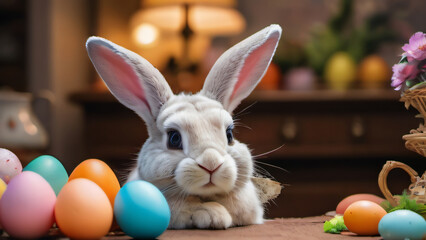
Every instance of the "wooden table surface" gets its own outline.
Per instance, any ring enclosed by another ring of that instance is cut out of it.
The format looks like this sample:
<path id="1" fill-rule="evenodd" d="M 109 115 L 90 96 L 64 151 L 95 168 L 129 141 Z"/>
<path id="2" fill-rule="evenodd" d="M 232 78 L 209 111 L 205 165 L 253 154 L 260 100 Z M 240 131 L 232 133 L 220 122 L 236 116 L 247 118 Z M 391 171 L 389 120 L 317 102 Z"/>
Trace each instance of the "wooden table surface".
<path id="1" fill-rule="evenodd" d="M 168 230 L 158 237 L 159 240 L 176 239 L 200 240 L 207 239 L 219 239 L 223 240 L 228 239 L 274 239 L 303 240 L 348 240 L 352 239 L 361 240 L 376 240 L 383 239 L 379 236 L 358 236 L 349 232 L 344 232 L 341 234 L 331 234 L 323 232 L 323 225 L 324 221 L 333 218 L 328 216 L 316 216 L 318 217 L 296 218 L 283 218 L 271 220 L 267 220 L 264 224 L 230 228 L 226 230 L 201 230 L 197 229 L 179 230 Z M 120 239 L 118 240 L 130 239 L 130 237 L 123 234 L 115 234 L 102 238 L 103 240 Z M 45 239 L 67 239 L 62 236 L 57 235 L 48 237 Z M 11 239 L 3 235 L 0 239 Z"/>
<path id="2" fill-rule="evenodd" d="M 367 239 L 383 239 L 379 236 L 366 236 L 360 237 L 348 232 L 341 234 L 331 234 L 323 232 L 323 222 L 332 218 L 327 216 L 317 216 L 319 217 L 297 218 L 289 218 L 268 220 L 263 224 L 232 228 L 225 230 L 169 230 L 162 234 L 158 239 L 271 239 L 308 240 L 313 239 L 317 240 L 352 239 L 362 240 Z"/>
<path id="3" fill-rule="evenodd" d="M 358 236 L 349 232 L 344 232 L 341 234 L 331 234 L 323 232 L 323 224 L 325 220 L 329 220 L 333 217 L 325 216 L 316 216 L 318 217 L 296 218 L 286 218 L 270 220 L 267 220 L 264 224 L 230 228 L 226 230 L 201 230 L 197 229 L 181 230 L 168 230 L 158 237 L 160 240 L 175 239 L 201 240 L 206 239 L 233 239 L 267 239 L 308 240 L 348 240 L 352 239 L 361 240 L 376 240 L 383 239 L 379 236 Z M 108 236 L 103 239 L 131 239 L 127 236 Z"/>

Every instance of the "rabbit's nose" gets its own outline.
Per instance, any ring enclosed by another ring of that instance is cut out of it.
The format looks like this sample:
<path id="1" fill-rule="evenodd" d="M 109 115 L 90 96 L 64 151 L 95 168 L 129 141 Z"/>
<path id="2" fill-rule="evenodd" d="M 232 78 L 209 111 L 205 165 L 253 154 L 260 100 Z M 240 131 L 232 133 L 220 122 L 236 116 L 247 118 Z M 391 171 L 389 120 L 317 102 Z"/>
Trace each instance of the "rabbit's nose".
<path id="1" fill-rule="evenodd" d="M 222 166 L 222 162 L 221 164 L 212 170 L 200 164 L 198 164 L 198 166 L 207 172 L 211 175 L 216 171 Z"/>
<path id="2" fill-rule="evenodd" d="M 212 174 L 219 169 L 222 164 L 223 164 L 224 160 L 223 156 L 216 150 L 211 148 L 204 150 L 204 152 L 196 159 L 196 163 L 197 163 L 199 167 L 206 171 L 210 174 Z"/>

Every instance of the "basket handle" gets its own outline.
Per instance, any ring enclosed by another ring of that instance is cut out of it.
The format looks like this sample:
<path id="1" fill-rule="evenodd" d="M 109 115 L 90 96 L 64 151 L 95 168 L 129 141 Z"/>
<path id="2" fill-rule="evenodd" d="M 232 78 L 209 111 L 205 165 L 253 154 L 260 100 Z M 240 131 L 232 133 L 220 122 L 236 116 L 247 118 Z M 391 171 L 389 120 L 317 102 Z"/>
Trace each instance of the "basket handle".
<path id="1" fill-rule="evenodd" d="M 393 207 L 397 206 L 398 204 L 397 202 L 389 190 L 387 184 L 387 177 L 389 173 L 392 169 L 399 168 L 403 169 L 405 171 L 409 174 L 412 183 L 416 182 L 416 178 L 418 177 L 418 173 L 406 164 L 396 161 L 387 161 L 383 167 L 379 175 L 378 181 L 379 187 L 385 197 Z"/>

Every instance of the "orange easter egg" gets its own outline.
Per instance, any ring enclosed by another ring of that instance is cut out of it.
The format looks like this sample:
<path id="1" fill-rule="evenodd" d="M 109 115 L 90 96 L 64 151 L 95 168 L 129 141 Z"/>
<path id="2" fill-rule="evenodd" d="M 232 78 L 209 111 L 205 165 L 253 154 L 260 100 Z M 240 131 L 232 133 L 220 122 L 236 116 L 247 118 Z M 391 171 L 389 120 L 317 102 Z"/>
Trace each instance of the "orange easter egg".
<path id="1" fill-rule="evenodd" d="M 113 220 L 113 209 L 107 196 L 103 190 L 95 183 L 87 179 L 81 178 L 66 183 L 58 195 L 55 207 L 55 216 L 56 222 L 60 230 L 66 235 L 72 239 L 99 239 L 108 233 Z"/>
<path id="2" fill-rule="evenodd" d="M 272 62 L 271 62 L 265 74 L 262 79 L 259 83 L 257 87 L 257 89 L 262 90 L 275 90 L 279 89 L 282 76 L 281 70 L 280 69 L 278 65 Z"/>
<path id="3" fill-rule="evenodd" d="M 352 203 L 346 210 L 343 216 L 345 224 L 348 230 L 359 235 L 378 235 L 378 225 L 382 217 L 386 215 L 387 213 L 381 206 L 376 203 L 366 200 L 363 200 Z"/>
<path id="4" fill-rule="evenodd" d="M 368 88 L 378 88 L 386 86 L 390 80 L 392 76 L 392 70 L 390 66 L 386 62 L 383 58 L 377 55 L 369 55 L 363 59 L 359 65 L 358 70 L 358 77 L 362 86 Z"/>
<path id="5" fill-rule="evenodd" d="M 118 180 L 116 176 L 110 167 L 104 162 L 100 160 L 96 159 L 87 159 L 79 164 L 73 171 L 69 177 L 69 181 L 78 178 L 85 178 L 90 180 L 97 184 L 106 194 L 112 206 L 114 206 L 114 201 L 116 195 L 120 189 L 120 185 Z"/>

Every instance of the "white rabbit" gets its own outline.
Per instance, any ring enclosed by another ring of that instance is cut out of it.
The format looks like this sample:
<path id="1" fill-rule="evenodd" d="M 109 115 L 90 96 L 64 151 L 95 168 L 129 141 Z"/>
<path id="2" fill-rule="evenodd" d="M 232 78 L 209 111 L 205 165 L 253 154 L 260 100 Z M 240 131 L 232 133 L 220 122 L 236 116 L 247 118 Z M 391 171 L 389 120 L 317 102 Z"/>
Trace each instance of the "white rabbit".
<path id="1" fill-rule="evenodd" d="M 174 95 L 162 74 L 146 60 L 133 52 L 102 38 L 90 37 L 86 44 L 88 54 L 96 69 L 114 96 L 123 104 L 134 111 L 145 121 L 149 136 L 138 155 L 137 166 L 129 175 L 128 181 L 139 179 L 151 182 L 163 192 L 171 209 L 171 218 L 169 228 L 175 229 L 190 228 L 202 228 L 223 229 L 227 227 L 262 223 L 264 210 L 251 179 L 254 173 L 252 156 L 247 146 L 233 138 L 232 132 L 233 126 L 232 112 L 242 100 L 248 96 L 261 79 L 269 65 L 281 35 L 281 26 L 272 25 L 249 37 L 226 51 L 217 61 L 206 78 L 203 88 L 199 93 L 191 95 L 187 94 Z"/>

